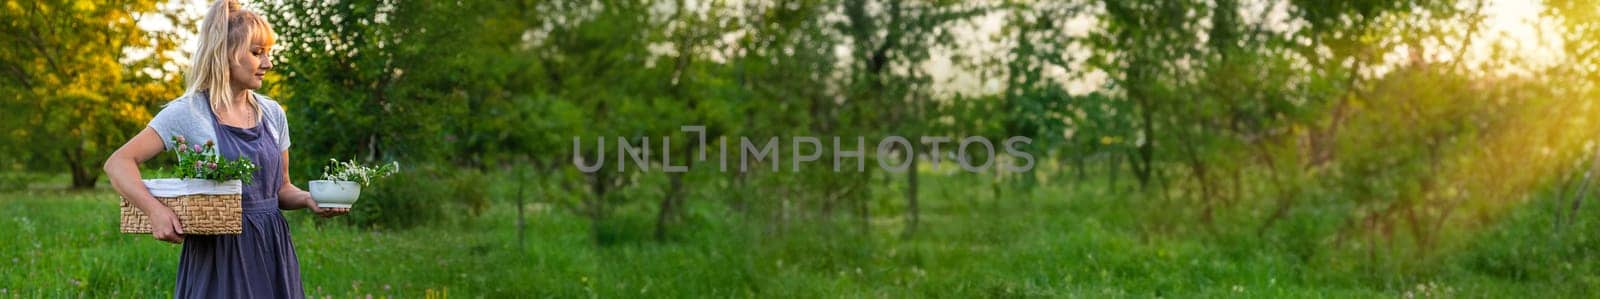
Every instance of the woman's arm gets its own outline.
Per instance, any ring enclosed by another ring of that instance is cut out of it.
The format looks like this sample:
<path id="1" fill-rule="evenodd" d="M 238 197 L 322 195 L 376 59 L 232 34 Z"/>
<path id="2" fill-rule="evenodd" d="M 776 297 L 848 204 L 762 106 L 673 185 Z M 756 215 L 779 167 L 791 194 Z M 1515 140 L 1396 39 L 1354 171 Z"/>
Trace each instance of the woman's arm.
<path id="1" fill-rule="evenodd" d="M 154 238 L 173 243 L 183 242 L 181 223 L 171 209 L 158 202 L 141 181 L 139 164 L 153 157 L 163 151 L 165 146 L 160 137 L 154 129 L 147 127 L 111 155 L 104 164 L 104 169 L 114 189 L 122 196 L 150 217 L 152 234 Z"/>
<path id="2" fill-rule="evenodd" d="M 299 188 L 293 185 L 289 175 L 289 154 L 287 150 L 282 153 L 283 174 L 284 182 L 279 191 L 279 205 L 280 209 L 284 210 L 305 209 L 309 208 L 315 213 L 324 217 L 331 217 L 346 214 L 349 210 L 345 208 L 333 208 L 323 209 L 317 206 L 310 193 Z"/>
<path id="3" fill-rule="evenodd" d="M 278 193 L 280 210 L 291 210 L 308 208 L 312 208 L 315 206 L 313 201 L 309 192 L 303 190 L 293 185 L 289 175 L 289 153 L 285 150 L 282 154 L 283 167 L 282 171 L 283 183 Z"/>

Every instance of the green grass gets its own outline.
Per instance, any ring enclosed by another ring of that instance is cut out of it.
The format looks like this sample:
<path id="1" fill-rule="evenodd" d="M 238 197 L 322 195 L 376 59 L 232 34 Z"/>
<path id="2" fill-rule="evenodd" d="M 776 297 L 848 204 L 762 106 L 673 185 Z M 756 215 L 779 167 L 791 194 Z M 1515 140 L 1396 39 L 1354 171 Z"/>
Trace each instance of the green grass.
<path id="1" fill-rule="evenodd" d="M 1097 186 L 1043 186 L 1028 196 L 997 199 L 970 178 L 929 176 L 922 228 L 913 238 L 901 238 L 902 219 L 894 190 L 884 190 L 868 233 L 859 233 L 860 223 L 845 215 L 836 220 L 791 223 L 786 229 L 773 229 L 773 222 L 751 219 L 716 201 L 691 199 L 685 221 L 676 227 L 674 242 L 645 241 L 653 220 L 648 209 L 619 209 L 610 229 L 638 232 L 638 240 L 596 246 L 587 219 L 567 211 L 532 204 L 525 248 L 517 249 L 512 205 L 498 200 L 489 213 L 405 230 L 373 231 L 317 221 L 302 211 L 288 212 L 307 293 L 316 297 L 423 297 L 430 294 L 458 297 L 621 297 L 889 297 L 1392 297 L 1412 295 L 1434 297 L 1583 297 L 1600 289 L 1595 221 L 1582 221 L 1560 239 L 1550 236 L 1547 210 L 1536 200 L 1449 251 L 1399 270 L 1390 262 L 1368 262 L 1355 253 L 1318 249 L 1322 241 L 1295 233 L 1328 230 L 1314 210 L 1302 210 L 1271 234 L 1208 232 L 1193 228 L 1154 229 L 1154 204 L 1111 193 Z M 38 188 L 0 194 L 0 272 L 0 297 L 170 297 L 179 249 L 146 236 L 116 234 L 116 199 L 109 190 L 65 191 Z M 1600 214 L 1585 211 L 1586 220 Z"/>

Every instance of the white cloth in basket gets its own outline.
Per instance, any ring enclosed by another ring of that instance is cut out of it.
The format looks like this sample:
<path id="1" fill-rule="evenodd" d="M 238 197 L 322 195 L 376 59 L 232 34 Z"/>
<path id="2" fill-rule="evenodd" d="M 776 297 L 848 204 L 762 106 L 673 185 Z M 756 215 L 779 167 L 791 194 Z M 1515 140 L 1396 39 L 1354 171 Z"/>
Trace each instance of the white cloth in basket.
<path id="1" fill-rule="evenodd" d="M 238 180 L 234 180 L 221 182 L 203 179 L 147 179 L 142 181 L 154 197 L 175 197 L 187 195 L 201 194 L 212 195 L 222 195 L 241 194 L 242 188 L 242 183 Z"/>

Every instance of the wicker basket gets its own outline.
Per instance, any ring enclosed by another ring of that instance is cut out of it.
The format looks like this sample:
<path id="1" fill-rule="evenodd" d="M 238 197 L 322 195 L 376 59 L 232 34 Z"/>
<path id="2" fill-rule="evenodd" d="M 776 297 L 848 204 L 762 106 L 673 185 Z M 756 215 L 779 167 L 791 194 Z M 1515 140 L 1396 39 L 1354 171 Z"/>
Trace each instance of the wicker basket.
<path id="1" fill-rule="evenodd" d="M 183 232 L 189 235 L 221 235 L 240 234 L 242 213 L 241 204 L 241 182 L 236 180 L 224 182 L 196 179 L 152 179 L 143 182 L 160 203 L 170 208 L 179 219 Z M 149 217 L 124 197 L 121 201 L 121 232 L 126 233 L 151 233 L 151 225 Z"/>

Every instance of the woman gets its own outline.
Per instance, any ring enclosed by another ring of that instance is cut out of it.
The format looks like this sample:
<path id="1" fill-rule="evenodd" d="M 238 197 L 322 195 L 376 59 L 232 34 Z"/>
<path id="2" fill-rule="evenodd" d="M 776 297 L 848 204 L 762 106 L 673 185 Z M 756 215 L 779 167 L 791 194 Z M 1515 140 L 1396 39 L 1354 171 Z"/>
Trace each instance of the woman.
<path id="1" fill-rule="evenodd" d="M 182 245 L 175 298 L 279 298 L 304 296 L 298 264 L 286 221 L 279 210 L 309 209 L 325 218 L 345 214 L 348 209 L 320 209 L 308 193 L 291 184 L 288 174 L 290 137 L 284 112 L 276 102 L 251 91 L 261 86 L 264 73 L 273 66 L 268 56 L 275 37 L 271 28 L 259 14 L 241 9 L 236 0 L 221 0 L 211 5 L 198 34 L 199 40 L 185 94 L 165 105 L 148 126 L 114 153 L 105 163 L 105 169 L 112 184 L 119 194 L 150 216 L 153 238 Z M 173 136 L 180 136 L 191 142 L 215 141 L 221 154 L 227 159 L 248 158 L 259 167 L 253 175 L 253 183 L 244 185 L 242 194 L 243 224 L 241 235 L 184 236 L 182 224 L 171 210 L 158 202 L 141 182 L 139 164 L 173 146 Z"/>

